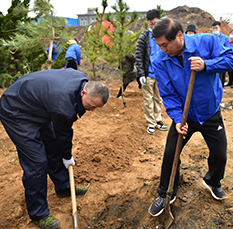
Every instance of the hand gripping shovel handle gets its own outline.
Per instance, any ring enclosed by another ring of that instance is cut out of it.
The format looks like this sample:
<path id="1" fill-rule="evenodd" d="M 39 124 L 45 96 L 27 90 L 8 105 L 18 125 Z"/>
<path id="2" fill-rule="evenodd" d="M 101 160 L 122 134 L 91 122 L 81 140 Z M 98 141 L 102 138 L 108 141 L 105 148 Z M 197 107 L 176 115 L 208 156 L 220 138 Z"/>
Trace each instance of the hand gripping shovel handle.
<path id="1" fill-rule="evenodd" d="M 170 177 L 169 184 L 166 197 L 165 209 L 163 210 L 165 211 L 164 228 L 169 228 L 172 223 L 174 219 L 170 211 L 170 203 L 171 197 L 173 190 L 174 183 L 175 177 L 177 170 L 179 159 L 181 148 L 182 147 L 183 135 L 181 134 L 179 134 L 176 147 L 172 169 Z M 182 118 L 181 126 L 182 128 L 185 124 L 187 120 L 188 113 L 192 95 L 193 88 L 196 76 L 196 71 L 192 71 L 189 84 L 188 90 L 187 94 Z"/>
<path id="2" fill-rule="evenodd" d="M 74 224 L 74 229 L 78 229 L 78 224 L 77 209 L 76 202 L 75 187 L 74 181 L 73 170 L 73 166 L 71 165 L 70 164 L 68 170 L 69 170 L 70 186 L 71 193 L 72 205 L 73 220 Z"/>

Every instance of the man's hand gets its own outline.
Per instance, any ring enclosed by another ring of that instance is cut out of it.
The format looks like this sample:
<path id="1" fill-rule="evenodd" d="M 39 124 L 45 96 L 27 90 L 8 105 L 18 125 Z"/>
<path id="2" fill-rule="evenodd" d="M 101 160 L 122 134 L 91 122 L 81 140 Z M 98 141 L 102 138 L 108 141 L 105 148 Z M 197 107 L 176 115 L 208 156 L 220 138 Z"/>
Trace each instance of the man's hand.
<path id="1" fill-rule="evenodd" d="M 197 71 L 201 71 L 204 70 L 205 66 L 205 63 L 203 59 L 199 57 L 190 57 L 192 58 L 187 59 L 191 61 L 191 70 Z"/>
<path id="2" fill-rule="evenodd" d="M 188 125 L 186 122 L 185 124 L 181 129 L 181 123 L 177 123 L 179 124 L 176 124 L 176 129 L 178 133 L 183 135 L 183 139 L 185 139 L 185 135 L 187 134 L 188 130 Z"/>
<path id="3" fill-rule="evenodd" d="M 67 170 L 69 168 L 69 164 L 70 165 L 74 166 L 75 164 L 74 158 L 72 156 L 72 158 L 68 160 L 63 158 L 62 160 L 64 165 L 66 168 Z"/>
<path id="4" fill-rule="evenodd" d="M 146 84 L 146 78 L 147 77 L 143 76 L 139 78 L 140 83 L 144 85 Z"/>

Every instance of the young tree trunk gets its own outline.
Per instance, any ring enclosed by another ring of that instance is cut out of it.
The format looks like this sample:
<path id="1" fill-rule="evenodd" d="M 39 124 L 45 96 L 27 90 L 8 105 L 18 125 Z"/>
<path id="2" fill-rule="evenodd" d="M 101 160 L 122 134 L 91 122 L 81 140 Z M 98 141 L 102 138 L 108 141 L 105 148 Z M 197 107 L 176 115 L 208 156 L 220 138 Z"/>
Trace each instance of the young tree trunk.
<path id="1" fill-rule="evenodd" d="M 50 69 L 51 69 L 52 59 L 52 55 L 53 43 L 55 35 L 54 28 L 53 26 L 52 28 L 52 36 L 50 40 L 49 52 L 47 62 L 47 68 Z"/>
<path id="2" fill-rule="evenodd" d="M 95 68 L 95 64 L 93 62 L 92 65 L 94 79 L 96 82 L 96 77 Z"/>

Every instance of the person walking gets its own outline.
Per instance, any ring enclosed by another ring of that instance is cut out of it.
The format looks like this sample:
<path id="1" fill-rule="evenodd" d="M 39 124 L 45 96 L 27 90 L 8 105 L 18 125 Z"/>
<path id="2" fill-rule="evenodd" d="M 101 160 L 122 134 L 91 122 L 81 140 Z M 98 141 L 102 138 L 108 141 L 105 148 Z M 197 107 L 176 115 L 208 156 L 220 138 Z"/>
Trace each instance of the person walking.
<path id="1" fill-rule="evenodd" d="M 162 100 L 159 93 L 157 82 L 150 67 L 151 63 L 150 59 L 153 59 L 157 54 L 160 49 L 156 44 L 155 40 L 151 37 L 152 29 L 156 22 L 160 19 L 161 15 L 160 10 L 154 9 L 148 11 L 146 16 L 148 25 L 149 25 L 149 29 L 142 33 L 139 38 L 137 42 L 136 51 L 136 66 L 140 81 L 143 86 L 144 111 L 144 113 L 147 123 L 147 133 L 151 134 L 155 134 L 155 128 L 163 131 L 167 130 L 167 126 L 162 123 L 162 117 L 161 113 L 162 107 Z"/>
<path id="2" fill-rule="evenodd" d="M 166 198 L 173 162 L 178 136 L 180 134 L 184 135 L 182 146 L 183 148 L 195 132 L 199 131 L 202 135 L 209 149 L 208 166 L 208 170 L 203 179 L 203 184 L 210 192 L 214 199 L 221 200 L 226 198 L 225 192 L 221 187 L 221 179 L 223 179 L 227 158 L 227 141 L 225 129 L 220 108 L 220 103 L 223 95 L 222 86 L 218 73 L 227 71 L 233 68 L 233 49 L 225 47 L 221 45 L 217 37 L 210 34 L 197 34 L 194 36 L 189 36 L 183 33 L 182 25 L 176 20 L 168 17 L 164 17 L 156 23 L 153 29 L 152 34 L 161 50 L 153 61 L 152 65 L 164 105 L 169 116 L 173 121 L 168 133 L 162 164 L 160 182 L 158 189 L 157 189 L 159 196 L 150 206 L 148 211 L 153 216 L 159 216 L 163 211 L 165 206 Z M 191 73 L 192 70 L 196 72 L 196 78 L 186 124 L 181 128 L 182 116 Z M 180 178 L 179 168 L 181 161 L 179 161 L 173 189 L 173 193 L 171 193 L 171 204 L 175 201 L 178 189 Z"/>
<path id="3" fill-rule="evenodd" d="M 23 182 L 28 213 L 33 223 L 43 228 L 48 228 L 52 229 L 57 228 L 61 222 L 50 214 L 47 199 L 47 173 L 55 186 L 55 191 L 58 198 L 63 198 L 71 195 L 68 169 L 69 165 L 75 166 L 75 162 L 71 152 L 73 132 L 72 126 L 75 121 L 83 116 L 86 111 L 93 111 L 97 108 L 103 106 L 109 100 L 109 88 L 103 83 L 94 81 L 88 82 L 88 78 L 82 72 L 69 68 L 68 69 L 48 70 L 31 73 L 20 78 L 9 87 L 3 94 L 0 101 L 0 115 L 1 121 L 7 133 L 15 145 L 17 149 L 20 164 L 23 170 Z M 84 186 L 75 186 L 76 195 L 85 194 L 88 189 Z"/>
<path id="4" fill-rule="evenodd" d="M 81 50 L 79 45 L 78 44 L 76 39 L 74 40 L 69 40 L 68 42 L 70 45 L 67 50 L 66 53 L 65 58 L 67 58 L 67 62 L 68 60 L 66 67 L 68 68 L 72 68 L 76 70 L 78 70 L 78 66 L 80 66 L 81 62 Z"/>

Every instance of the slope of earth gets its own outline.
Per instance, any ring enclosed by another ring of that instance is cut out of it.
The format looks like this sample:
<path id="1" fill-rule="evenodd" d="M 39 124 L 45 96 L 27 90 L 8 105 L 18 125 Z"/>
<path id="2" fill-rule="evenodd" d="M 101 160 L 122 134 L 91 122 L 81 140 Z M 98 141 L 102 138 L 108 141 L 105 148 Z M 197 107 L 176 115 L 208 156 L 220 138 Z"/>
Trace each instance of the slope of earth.
<path id="1" fill-rule="evenodd" d="M 118 82 L 105 81 L 112 93 L 109 102 L 101 109 L 97 109 L 93 112 L 88 112 L 81 119 L 74 123 L 73 154 L 76 160 L 74 170 L 75 184 L 88 185 L 89 189 L 86 195 L 76 197 L 78 209 L 79 229 L 149 229 L 162 228 L 162 222 L 160 217 L 153 217 L 149 215 L 148 208 L 153 200 L 158 196 L 156 190 L 159 184 L 160 170 L 167 133 L 157 130 L 154 135 L 147 135 L 146 130 L 146 123 L 143 112 L 143 106 L 142 91 L 138 91 L 136 82 L 131 83 L 126 90 L 126 108 L 122 105 L 122 100 L 115 97 L 120 86 Z M 200 183 L 207 170 L 208 149 L 201 135 L 196 132 L 181 154 L 181 169 L 182 179 L 176 201 L 172 204 L 171 209 L 175 219 L 170 229 L 184 228 L 188 229 L 201 228 L 210 229 L 215 228 L 233 228 L 233 182 L 232 178 L 233 166 L 233 118 L 232 103 L 233 89 L 226 88 L 228 93 L 224 93 L 223 102 L 230 102 L 222 112 L 225 123 L 228 140 L 228 146 L 227 150 L 228 160 L 222 186 L 227 195 L 227 199 L 221 202 L 213 199 L 210 194 Z M 9 229 L 38 229 L 31 221 L 27 213 L 22 182 L 22 171 L 19 164 L 16 150 L 0 123 L 0 194 L 1 198 L 0 205 L 1 212 L 0 217 L 0 228 Z M 60 229 L 73 228 L 73 223 L 71 198 L 57 199 L 52 182 L 48 178 L 48 201 L 51 213 L 61 221 Z M 170 127 L 171 121 L 163 107 L 163 122 Z"/>

